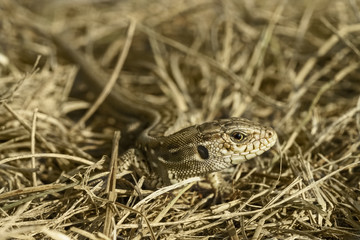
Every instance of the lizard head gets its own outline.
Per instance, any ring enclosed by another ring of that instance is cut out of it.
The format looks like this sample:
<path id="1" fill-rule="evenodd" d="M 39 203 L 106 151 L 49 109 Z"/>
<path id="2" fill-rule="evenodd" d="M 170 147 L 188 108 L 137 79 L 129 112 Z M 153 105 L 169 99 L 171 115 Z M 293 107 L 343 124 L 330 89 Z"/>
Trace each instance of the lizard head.
<path id="1" fill-rule="evenodd" d="M 202 132 L 201 136 L 204 141 L 204 147 L 208 149 L 209 155 L 211 154 L 218 160 L 232 165 L 240 163 L 260 155 L 271 148 L 277 142 L 277 134 L 272 128 L 264 126 L 242 118 L 229 118 L 231 119 L 218 120 L 215 128 L 213 127 L 209 127 L 206 123 L 199 126 L 199 132 Z M 204 149 L 201 144 L 198 148 L 200 157 L 206 155 L 202 153 Z"/>
<path id="2" fill-rule="evenodd" d="M 233 165 L 238 164 L 260 155 L 271 148 L 277 142 L 277 137 L 276 133 L 272 128 L 264 126 L 242 118 L 230 118 L 205 123 L 187 128 L 173 134 L 161 140 L 158 146 L 158 154 L 154 162 L 157 162 L 163 166 L 163 169 L 157 167 L 157 171 L 163 171 L 169 173 L 169 178 L 178 180 L 194 176 L 203 176 L 212 172 L 220 171 Z"/>

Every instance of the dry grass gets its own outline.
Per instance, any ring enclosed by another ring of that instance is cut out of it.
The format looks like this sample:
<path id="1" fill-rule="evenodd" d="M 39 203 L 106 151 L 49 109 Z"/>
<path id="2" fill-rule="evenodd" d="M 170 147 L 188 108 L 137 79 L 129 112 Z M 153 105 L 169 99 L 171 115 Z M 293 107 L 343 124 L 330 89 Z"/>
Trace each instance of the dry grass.
<path id="1" fill-rule="evenodd" d="M 360 1 L 253 1 L 243 0 L 213 1 L 147 1 L 143 0 L 123 1 L 26 1 L 2 0 L 0 7 L 0 239 L 116 239 L 183 239 L 360 239 L 360 81 L 359 67 L 360 25 Z M 104 111 L 117 106 L 116 102 L 100 105 L 109 92 L 98 98 L 101 89 L 80 82 L 74 61 L 109 80 L 108 91 L 120 76 L 119 83 L 123 91 L 158 105 L 173 104 L 190 122 L 232 116 L 242 116 L 274 126 L 280 139 L 277 148 L 259 158 L 247 162 L 224 174 L 233 192 L 226 196 L 224 204 L 213 204 L 213 193 L 194 186 L 193 181 L 155 191 L 142 188 L 143 179 L 131 176 L 131 172 L 117 172 L 117 153 L 131 146 L 142 125 L 124 110 Z M 59 38 L 72 50 L 80 51 L 82 59 L 69 59 L 68 53 L 58 43 Z"/>

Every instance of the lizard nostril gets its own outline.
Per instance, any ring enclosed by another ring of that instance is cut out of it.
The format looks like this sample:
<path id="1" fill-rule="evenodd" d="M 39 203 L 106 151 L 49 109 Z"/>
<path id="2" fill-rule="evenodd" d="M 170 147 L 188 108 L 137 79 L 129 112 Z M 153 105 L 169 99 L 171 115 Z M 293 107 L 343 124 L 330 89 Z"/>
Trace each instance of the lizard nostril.
<path id="1" fill-rule="evenodd" d="M 269 130 L 266 132 L 266 137 L 269 138 L 271 138 L 273 135 L 273 131 Z"/>

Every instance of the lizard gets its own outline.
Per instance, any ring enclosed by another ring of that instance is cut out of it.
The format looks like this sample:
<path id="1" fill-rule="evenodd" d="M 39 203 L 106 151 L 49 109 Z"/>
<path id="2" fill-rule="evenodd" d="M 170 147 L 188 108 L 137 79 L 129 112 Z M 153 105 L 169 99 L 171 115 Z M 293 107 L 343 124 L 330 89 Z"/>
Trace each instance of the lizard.
<path id="1" fill-rule="evenodd" d="M 147 176 L 149 185 L 154 188 L 158 188 L 165 185 L 173 184 L 191 177 L 199 176 L 205 178 L 211 174 L 241 163 L 260 155 L 271 148 L 277 142 L 277 134 L 273 129 L 243 118 L 232 117 L 232 118 L 223 119 L 206 122 L 201 124 L 193 125 L 166 136 L 160 132 L 156 132 L 156 125 L 151 126 L 143 132 L 139 138 L 135 149 L 131 149 L 124 153 L 120 158 L 121 165 L 121 170 L 128 169 L 131 165 L 138 169 L 138 174 Z M 213 183 L 213 187 L 217 188 L 218 183 Z M 159 127 L 163 127 L 159 121 Z"/>
<path id="2" fill-rule="evenodd" d="M 198 176 L 203 177 L 241 163 L 260 155 L 271 148 L 277 142 L 277 134 L 272 128 L 243 118 L 235 117 L 211 121 L 193 125 L 167 135 L 166 133 L 176 119 L 174 113 L 159 108 L 157 109 L 135 100 L 132 95 L 124 91 L 119 85 L 115 85 L 105 101 L 112 105 L 116 104 L 116 109 L 139 118 L 147 119 L 150 124 L 140 135 L 135 148 L 130 149 L 120 156 L 120 170 L 124 170 L 134 166 L 138 173 L 147 177 L 151 187 L 159 187 L 163 185 L 169 185 L 191 177 Z M 69 56 L 70 60 L 78 64 L 88 85 L 92 86 L 95 91 L 99 91 L 105 87 L 104 76 L 106 76 L 101 69 L 95 70 L 97 65 L 91 65 L 78 51 L 74 49 L 58 36 L 52 36 L 53 41 Z"/>
<path id="3" fill-rule="evenodd" d="M 126 170 L 132 167 L 140 176 L 145 175 L 147 185 L 153 188 L 158 188 L 165 185 L 173 184 L 191 177 L 198 177 L 207 178 L 211 183 L 214 189 L 219 188 L 219 182 L 213 174 L 222 170 L 241 163 L 260 155 L 271 148 L 277 142 L 277 134 L 272 128 L 244 118 L 234 117 L 205 122 L 198 124 L 190 125 L 191 121 L 183 128 L 177 131 L 169 130 L 175 123 L 177 119 L 176 113 L 173 108 L 166 106 L 159 107 L 147 105 L 135 98 L 127 91 L 123 91 L 119 85 L 115 85 L 112 92 L 109 96 L 112 102 L 119 103 L 123 110 L 128 106 L 127 111 L 136 111 L 136 114 L 142 114 L 151 123 L 140 135 L 137 140 L 136 147 L 130 149 L 120 156 L 120 171 Z"/>

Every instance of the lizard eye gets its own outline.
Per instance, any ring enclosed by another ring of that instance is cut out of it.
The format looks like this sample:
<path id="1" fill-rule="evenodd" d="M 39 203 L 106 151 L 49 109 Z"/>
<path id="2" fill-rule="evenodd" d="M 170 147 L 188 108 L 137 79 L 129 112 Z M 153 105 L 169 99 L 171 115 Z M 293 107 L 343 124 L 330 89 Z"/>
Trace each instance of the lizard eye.
<path id="1" fill-rule="evenodd" d="M 231 133 L 231 137 L 235 142 L 239 142 L 243 141 L 246 137 L 247 136 L 243 133 L 238 131 L 235 131 Z"/>

